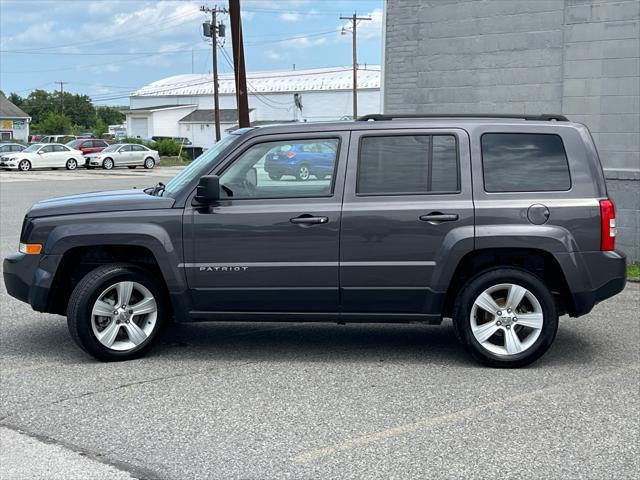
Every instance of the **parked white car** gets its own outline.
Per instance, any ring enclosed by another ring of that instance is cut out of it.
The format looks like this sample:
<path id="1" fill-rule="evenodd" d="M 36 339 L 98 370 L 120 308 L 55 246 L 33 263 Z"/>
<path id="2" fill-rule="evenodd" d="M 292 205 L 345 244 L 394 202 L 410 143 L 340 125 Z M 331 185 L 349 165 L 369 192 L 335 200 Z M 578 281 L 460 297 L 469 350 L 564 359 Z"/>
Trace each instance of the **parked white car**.
<path id="1" fill-rule="evenodd" d="M 65 144 L 49 143 L 47 144 L 34 144 L 19 152 L 11 153 L 0 157 L 0 168 L 27 171 L 34 169 L 51 168 L 65 168 L 69 170 L 75 170 L 82 161 L 83 155 L 81 151 L 69 148 Z"/>
<path id="2" fill-rule="evenodd" d="M 152 150 L 143 145 L 135 144 L 113 144 L 99 152 L 85 156 L 85 167 L 90 168 L 100 167 L 109 170 L 115 167 L 126 166 L 131 169 L 141 166 L 147 169 L 153 168 L 159 161 L 159 156 L 158 151 Z"/>

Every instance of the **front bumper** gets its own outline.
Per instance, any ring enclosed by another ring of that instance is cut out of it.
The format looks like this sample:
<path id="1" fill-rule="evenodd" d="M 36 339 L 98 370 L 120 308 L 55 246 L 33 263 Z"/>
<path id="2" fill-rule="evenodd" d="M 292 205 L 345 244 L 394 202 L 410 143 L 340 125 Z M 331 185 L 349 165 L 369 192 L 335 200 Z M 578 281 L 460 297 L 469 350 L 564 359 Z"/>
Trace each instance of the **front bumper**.
<path id="1" fill-rule="evenodd" d="M 15 298 L 31 305 L 34 310 L 42 312 L 47 311 L 50 290 L 52 285 L 54 274 L 60 259 L 58 255 L 28 255 L 17 252 L 4 259 L 3 268 L 4 283 L 8 293 Z"/>

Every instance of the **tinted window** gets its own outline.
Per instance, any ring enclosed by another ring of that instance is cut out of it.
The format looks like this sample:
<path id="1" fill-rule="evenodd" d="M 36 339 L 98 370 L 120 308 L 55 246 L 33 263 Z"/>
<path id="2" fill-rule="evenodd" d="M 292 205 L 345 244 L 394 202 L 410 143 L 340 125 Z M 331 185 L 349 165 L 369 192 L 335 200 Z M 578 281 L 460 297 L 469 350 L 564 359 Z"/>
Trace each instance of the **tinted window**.
<path id="1" fill-rule="evenodd" d="M 266 198 L 284 198 L 328 196 L 333 193 L 333 177 L 335 169 L 339 142 L 337 139 L 324 139 L 320 140 L 306 140 L 271 142 L 260 143 L 251 147 L 243 153 L 225 170 L 220 179 L 220 184 L 224 187 L 221 193 L 223 197 L 231 197 L 235 199 Z M 318 147 L 320 143 L 327 145 L 328 153 L 322 153 Z"/>
<path id="2" fill-rule="evenodd" d="M 570 189 L 571 183 L 567 158 L 561 136 L 549 134 L 539 134 L 494 133 L 481 135 L 484 182 L 486 192 L 550 191 L 562 191 Z"/>
<path id="3" fill-rule="evenodd" d="M 45 153 L 49 153 L 54 151 L 54 146 L 52 145 L 48 145 L 44 147 L 40 150 L 40 152 Z"/>
<path id="4" fill-rule="evenodd" d="M 132 151 L 147 151 L 145 150 L 147 149 L 142 146 L 138 145 L 134 145 L 130 148 L 132 148 Z"/>
<path id="5" fill-rule="evenodd" d="M 452 135 L 401 135 L 397 136 L 364 137 L 361 141 L 358 168 L 357 194 L 408 194 L 453 193 L 459 191 L 459 181 L 456 138 Z"/>

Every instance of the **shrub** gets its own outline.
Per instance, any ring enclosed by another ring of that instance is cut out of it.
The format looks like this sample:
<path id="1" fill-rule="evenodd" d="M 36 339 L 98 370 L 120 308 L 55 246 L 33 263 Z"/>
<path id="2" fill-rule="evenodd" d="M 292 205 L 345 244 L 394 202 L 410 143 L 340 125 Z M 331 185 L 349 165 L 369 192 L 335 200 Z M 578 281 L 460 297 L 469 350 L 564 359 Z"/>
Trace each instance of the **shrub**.
<path id="1" fill-rule="evenodd" d="M 155 143 L 155 147 L 151 147 L 158 151 L 160 156 L 178 156 L 181 151 L 181 145 L 174 141 L 170 139 L 163 139 Z"/>

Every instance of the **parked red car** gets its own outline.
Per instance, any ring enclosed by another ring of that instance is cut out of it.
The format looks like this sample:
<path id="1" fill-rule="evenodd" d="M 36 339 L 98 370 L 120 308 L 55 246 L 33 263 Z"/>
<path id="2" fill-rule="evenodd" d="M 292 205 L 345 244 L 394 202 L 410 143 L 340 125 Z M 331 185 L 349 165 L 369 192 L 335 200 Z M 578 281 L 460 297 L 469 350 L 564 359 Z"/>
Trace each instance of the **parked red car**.
<path id="1" fill-rule="evenodd" d="M 111 144 L 107 141 L 102 139 L 77 139 L 71 141 L 66 144 L 70 148 L 82 151 L 83 155 L 99 152 Z"/>

